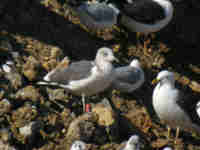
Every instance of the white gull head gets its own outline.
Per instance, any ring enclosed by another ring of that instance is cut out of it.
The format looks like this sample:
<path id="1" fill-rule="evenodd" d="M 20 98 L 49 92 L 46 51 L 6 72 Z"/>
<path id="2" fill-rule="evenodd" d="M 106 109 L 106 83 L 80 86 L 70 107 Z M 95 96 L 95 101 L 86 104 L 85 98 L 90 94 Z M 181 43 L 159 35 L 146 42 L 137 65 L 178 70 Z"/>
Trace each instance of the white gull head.
<path id="1" fill-rule="evenodd" d="M 171 72 L 166 70 L 162 70 L 164 71 L 159 72 L 156 79 L 157 79 L 157 81 L 161 82 L 165 82 L 166 83 L 167 82 L 173 84 L 175 83 L 175 78 L 174 73 Z"/>
<path id="2" fill-rule="evenodd" d="M 98 69 L 99 69 L 104 72 L 105 70 L 105 72 L 109 72 L 112 71 L 113 68 L 112 63 L 113 61 L 117 61 L 117 59 L 114 55 L 112 49 L 105 47 L 103 47 L 99 49 L 96 56 L 95 61 L 95 62 L 98 67 Z"/>

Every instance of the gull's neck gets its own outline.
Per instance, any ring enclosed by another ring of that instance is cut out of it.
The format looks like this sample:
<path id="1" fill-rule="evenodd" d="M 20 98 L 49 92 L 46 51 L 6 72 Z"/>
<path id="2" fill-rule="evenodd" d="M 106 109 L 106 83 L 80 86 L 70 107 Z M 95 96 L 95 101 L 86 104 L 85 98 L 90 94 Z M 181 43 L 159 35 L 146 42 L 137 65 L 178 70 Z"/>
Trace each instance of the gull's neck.
<path id="1" fill-rule="evenodd" d="M 113 67 L 112 63 L 99 59 L 97 59 L 95 60 L 95 64 L 97 67 L 98 71 L 102 72 L 106 74 L 108 73 L 108 74 L 112 72 L 113 68 Z"/>

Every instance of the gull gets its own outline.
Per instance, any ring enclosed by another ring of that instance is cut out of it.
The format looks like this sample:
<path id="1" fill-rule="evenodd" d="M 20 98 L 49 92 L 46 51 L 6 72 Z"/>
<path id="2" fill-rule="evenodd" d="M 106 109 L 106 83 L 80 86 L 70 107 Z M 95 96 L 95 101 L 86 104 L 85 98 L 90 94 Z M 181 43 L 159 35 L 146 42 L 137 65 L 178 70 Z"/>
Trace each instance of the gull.
<path id="1" fill-rule="evenodd" d="M 75 95 L 82 96 L 83 109 L 85 112 L 85 96 L 89 96 L 102 92 L 108 87 L 109 87 L 114 78 L 113 77 L 113 68 L 112 61 L 117 60 L 114 55 L 111 48 L 103 47 L 99 49 L 98 49 L 95 60 L 94 61 L 90 61 L 84 60 L 76 62 L 71 63 L 69 66 L 63 66 L 62 70 L 61 68 L 53 70 L 46 75 L 43 79 L 44 81 L 37 82 L 37 84 L 42 85 L 51 85 L 60 87 L 66 89 L 66 91 L 70 92 Z"/>
<path id="2" fill-rule="evenodd" d="M 116 1 L 118 2 L 114 1 L 109 3 L 109 1 L 108 0 L 108 5 L 116 10 L 116 13 L 118 13 L 118 22 L 124 26 L 129 30 L 133 32 L 145 33 L 146 34 L 154 32 L 157 32 L 163 28 L 172 20 L 173 14 L 174 9 L 172 3 L 168 0 L 138 0 Z"/>
<path id="3" fill-rule="evenodd" d="M 170 131 L 171 127 L 176 129 L 176 138 L 177 140 L 179 134 L 179 130 L 182 129 L 186 131 L 192 131 L 196 132 L 200 135 L 200 131 L 199 122 L 200 124 L 199 118 L 196 112 L 195 105 L 196 102 L 188 98 L 180 91 L 175 87 L 175 78 L 174 73 L 173 73 L 166 70 L 159 72 L 155 80 L 152 81 L 153 84 L 157 82 L 157 84 L 153 92 L 153 107 L 156 113 L 161 120 L 168 124 L 168 139 L 170 135 Z"/>
<path id="4" fill-rule="evenodd" d="M 86 144 L 84 142 L 77 140 L 78 141 L 74 141 L 70 149 L 71 150 L 86 150 Z"/>
<path id="5" fill-rule="evenodd" d="M 115 78 L 116 79 L 112 82 L 111 86 L 113 90 L 114 89 L 118 90 L 122 92 L 125 92 L 130 93 L 142 86 L 145 80 L 145 78 L 143 70 L 141 67 L 141 65 L 138 59 L 133 59 L 130 65 L 123 67 L 119 67 L 115 69 L 115 74 L 114 72 Z"/>
<path id="6" fill-rule="evenodd" d="M 115 10 L 107 5 L 106 3 L 90 2 L 92 3 L 86 2 L 76 2 L 76 4 L 74 0 L 70 0 L 72 1 L 69 1 L 69 5 L 73 8 L 79 17 L 81 23 L 88 27 L 89 28 L 95 30 L 103 29 L 107 28 L 111 28 L 113 25 L 117 23 L 117 15 Z"/>
<path id="7" fill-rule="evenodd" d="M 138 135 L 132 135 L 126 143 L 125 146 L 124 146 L 119 150 L 140 150 L 140 139 Z"/>

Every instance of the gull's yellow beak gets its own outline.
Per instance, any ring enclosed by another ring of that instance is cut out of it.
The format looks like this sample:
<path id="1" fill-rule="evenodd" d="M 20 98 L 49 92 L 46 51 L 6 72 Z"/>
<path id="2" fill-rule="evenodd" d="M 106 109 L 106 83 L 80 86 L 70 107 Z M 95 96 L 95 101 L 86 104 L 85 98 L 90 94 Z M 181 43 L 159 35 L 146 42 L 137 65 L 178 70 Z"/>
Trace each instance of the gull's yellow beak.
<path id="1" fill-rule="evenodd" d="M 160 81 L 155 78 L 156 79 L 152 80 L 152 85 L 154 85 L 158 83 Z"/>

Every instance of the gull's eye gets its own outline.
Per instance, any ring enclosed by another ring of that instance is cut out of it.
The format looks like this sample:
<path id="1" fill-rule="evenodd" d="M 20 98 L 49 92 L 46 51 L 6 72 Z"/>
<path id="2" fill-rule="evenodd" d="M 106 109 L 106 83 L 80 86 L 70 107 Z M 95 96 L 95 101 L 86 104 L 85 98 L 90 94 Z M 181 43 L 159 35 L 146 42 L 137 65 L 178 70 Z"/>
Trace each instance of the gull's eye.
<path id="1" fill-rule="evenodd" d="M 108 54 L 107 52 L 103 52 L 103 56 L 105 57 L 109 55 Z"/>

